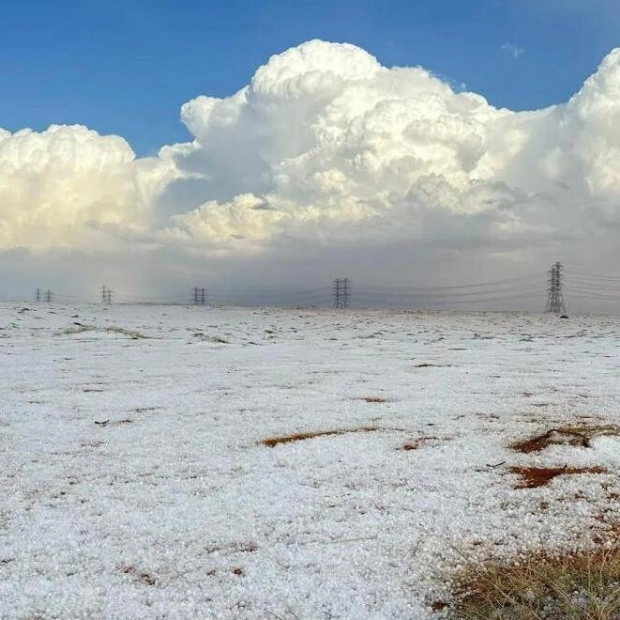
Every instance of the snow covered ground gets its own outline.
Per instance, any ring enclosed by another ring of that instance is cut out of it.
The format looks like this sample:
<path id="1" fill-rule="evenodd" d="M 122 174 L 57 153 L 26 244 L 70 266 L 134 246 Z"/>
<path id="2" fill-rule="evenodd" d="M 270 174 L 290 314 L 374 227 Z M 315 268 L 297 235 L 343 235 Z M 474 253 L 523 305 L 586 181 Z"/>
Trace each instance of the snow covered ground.
<path id="1" fill-rule="evenodd" d="M 617 318 L 540 316 L 523 314 L 471 314 L 179 307 L 19 306 L 3 304 L 0 311 L 0 618 L 152 618 L 409 619 L 441 617 L 431 609 L 449 598 L 448 578 L 464 557 L 511 556 L 527 549 L 571 547 L 610 527 L 619 494 L 620 443 L 613 437 L 599 437 L 589 448 L 560 445 L 525 455 L 509 449 L 510 442 L 567 422 L 620 423 L 619 364 L 620 322 Z M 604 467 L 609 473 L 558 476 L 545 487 L 518 489 L 520 480 L 510 466 Z M 262 439 L 297 433 L 337 430 L 350 431 L 266 447 Z"/>

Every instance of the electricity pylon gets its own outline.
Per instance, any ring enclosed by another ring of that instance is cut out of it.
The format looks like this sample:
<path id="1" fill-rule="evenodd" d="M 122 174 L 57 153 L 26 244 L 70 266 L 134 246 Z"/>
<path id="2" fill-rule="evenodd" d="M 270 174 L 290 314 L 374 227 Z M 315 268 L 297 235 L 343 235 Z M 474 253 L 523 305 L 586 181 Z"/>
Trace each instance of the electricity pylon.
<path id="1" fill-rule="evenodd" d="M 556 262 L 549 271 L 548 290 L 548 300 L 545 308 L 545 312 L 560 314 L 566 314 L 566 308 L 564 303 L 562 290 L 563 282 L 563 267 L 560 262 Z"/>

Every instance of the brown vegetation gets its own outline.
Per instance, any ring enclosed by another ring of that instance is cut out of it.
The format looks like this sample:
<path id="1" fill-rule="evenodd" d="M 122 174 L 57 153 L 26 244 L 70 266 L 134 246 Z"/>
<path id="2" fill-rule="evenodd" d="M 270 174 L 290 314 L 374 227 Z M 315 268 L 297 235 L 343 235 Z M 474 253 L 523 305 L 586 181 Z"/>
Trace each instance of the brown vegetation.
<path id="1" fill-rule="evenodd" d="M 620 548 L 615 544 L 580 553 L 550 555 L 543 553 L 538 553 L 511 563 L 493 563 L 479 566 L 470 561 L 456 580 L 456 602 L 451 609 L 451 617 L 466 620 L 500 618 L 514 620 L 538 620 L 544 618 L 580 620 L 611 620 L 620 618 Z"/>
<path id="2" fill-rule="evenodd" d="M 562 467 L 549 467 L 545 468 L 539 467 L 520 467 L 514 466 L 509 469 L 513 473 L 522 476 L 522 482 L 514 487 L 515 489 L 534 488 L 544 486 L 549 483 L 552 479 L 560 475 L 591 474 L 600 474 L 607 473 L 606 469 L 597 466 L 593 467 L 571 468 L 566 466 Z"/>
<path id="3" fill-rule="evenodd" d="M 449 441 L 453 438 L 449 437 L 445 437 L 443 438 L 435 436 L 424 436 L 408 441 L 400 448 L 405 451 L 410 451 L 417 450 L 423 447 L 428 443 L 438 441 L 436 442 Z"/>
<path id="4" fill-rule="evenodd" d="M 512 450 L 524 453 L 538 452 L 552 445 L 568 445 L 576 447 L 590 447 L 593 438 L 606 435 L 620 435 L 620 428 L 614 425 L 595 425 L 591 426 L 585 425 L 568 425 L 551 429 L 546 432 L 514 443 L 509 446 Z"/>
<path id="5" fill-rule="evenodd" d="M 311 439 L 319 437 L 339 435 L 352 433 L 373 432 L 381 430 L 379 427 L 373 426 L 367 426 L 354 429 L 342 429 L 323 431 L 308 432 L 268 438 L 261 440 L 259 443 L 268 447 L 275 447 L 276 445 L 289 443 Z"/>

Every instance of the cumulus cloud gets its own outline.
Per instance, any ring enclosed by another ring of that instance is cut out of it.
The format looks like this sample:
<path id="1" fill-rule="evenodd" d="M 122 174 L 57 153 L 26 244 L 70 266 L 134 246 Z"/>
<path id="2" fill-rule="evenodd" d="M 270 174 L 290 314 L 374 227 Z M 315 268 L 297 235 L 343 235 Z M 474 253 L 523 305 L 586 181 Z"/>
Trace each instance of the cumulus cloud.
<path id="1" fill-rule="evenodd" d="M 526 255 L 531 249 L 569 247 L 606 235 L 610 225 L 620 220 L 620 49 L 613 50 L 570 101 L 543 110 L 520 112 L 494 108 L 479 94 L 458 91 L 422 67 L 385 68 L 369 53 L 353 45 L 312 41 L 275 56 L 257 70 L 249 85 L 228 98 L 198 97 L 182 106 L 181 119 L 193 137 L 191 142 L 164 147 L 156 158 L 139 159 L 121 136 L 102 136 L 83 127 L 52 127 L 41 133 L 25 130 L 12 134 L 0 129 L 0 249 L 25 248 L 41 251 L 59 248 L 94 252 L 102 248 L 133 251 L 137 248 L 172 255 L 200 255 L 230 262 L 293 255 L 296 247 L 315 248 L 317 255 L 337 249 L 383 248 L 409 243 Z M 523 51 L 502 45 L 516 57 Z"/>
<path id="2" fill-rule="evenodd" d="M 102 136 L 82 126 L 52 126 L 41 134 L 27 129 L 13 134 L 3 131 L 0 135 L 0 248 L 24 247 L 35 250 L 54 248 L 83 248 L 98 244 L 105 229 L 116 230 L 122 234 L 140 230 L 149 230 L 153 200 L 177 173 L 172 165 L 166 164 L 165 159 L 137 159 L 127 142 L 118 136 Z M 116 241 L 108 235 L 107 243 Z"/>

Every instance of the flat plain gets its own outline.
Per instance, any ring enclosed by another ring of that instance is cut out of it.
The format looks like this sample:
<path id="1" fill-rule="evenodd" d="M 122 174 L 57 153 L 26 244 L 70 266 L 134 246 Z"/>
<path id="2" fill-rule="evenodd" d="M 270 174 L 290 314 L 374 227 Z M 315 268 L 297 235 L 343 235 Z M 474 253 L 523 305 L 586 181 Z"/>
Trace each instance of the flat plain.
<path id="1" fill-rule="evenodd" d="M 467 562 L 514 558 L 536 550 L 568 552 L 611 537 L 617 529 L 620 455 L 620 386 L 619 377 L 620 318 L 577 315 L 566 321 L 552 315 L 348 310 L 221 308 L 157 306 L 82 306 L 1 304 L 0 315 L 0 618 L 280 618 L 433 619 L 450 612 L 452 576 Z"/>

